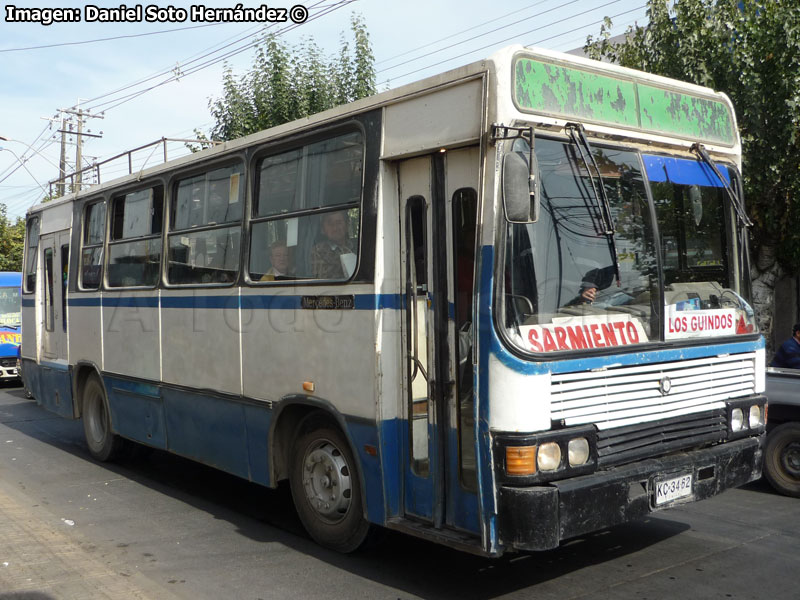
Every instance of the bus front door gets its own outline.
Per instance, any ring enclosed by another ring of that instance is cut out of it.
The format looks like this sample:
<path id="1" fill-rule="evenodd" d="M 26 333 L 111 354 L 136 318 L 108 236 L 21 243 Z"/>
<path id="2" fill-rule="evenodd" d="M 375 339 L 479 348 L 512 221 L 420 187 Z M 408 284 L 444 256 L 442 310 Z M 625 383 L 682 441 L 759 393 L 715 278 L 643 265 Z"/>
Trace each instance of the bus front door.
<path id="1" fill-rule="evenodd" d="M 404 289 L 405 400 L 404 431 L 404 513 L 416 520 L 423 520 L 436 527 L 448 526 L 479 532 L 477 496 L 474 483 L 474 458 L 467 460 L 473 471 L 472 475 L 463 476 L 464 455 L 474 456 L 474 427 L 465 432 L 461 425 L 461 404 L 471 407 L 471 366 L 460 370 L 459 363 L 471 365 L 469 344 L 472 298 L 478 153 L 476 148 L 405 160 L 398 165 L 399 190 L 401 201 L 401 264 Z M 460 449 L 463 442 L 466 446 L 466 453 Z M 465 422 L 471 422 L 471 413 Z"/>

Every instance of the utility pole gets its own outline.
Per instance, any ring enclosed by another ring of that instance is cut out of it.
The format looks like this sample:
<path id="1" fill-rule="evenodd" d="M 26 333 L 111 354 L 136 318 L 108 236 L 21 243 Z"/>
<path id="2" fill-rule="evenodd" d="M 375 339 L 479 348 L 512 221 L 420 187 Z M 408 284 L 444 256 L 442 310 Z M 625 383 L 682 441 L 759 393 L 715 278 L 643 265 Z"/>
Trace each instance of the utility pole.
<path id="1" fill-rule="evenodd" d="M 72 186 L 72 193 L 80 191 L 82 180 L 82 151 L 83 137 L 103 137 L 99 135 L 83 132 L 83 123 L 85 118 L 104 118 L 104 114 L 93 114 L 88 111 L 81 109 L 78 104 L 74 107 L 69 109 L 60 109 L 62 113 L 77 116 L 77 137 L 75 163 L 75 176 Z M 69 130 L 62 128 L 62 157 L 65 153 L 64 146 L 64 136 L 72 133 L 72 124 L 70 120 Z M 65 187 L 65 180 L 62 185 Z"/>
<path id="2" fill-rule="evenodd" d="M 64 196 L 66 192 L 66 183 L 65 179 L 66 175 L 66 134 L 62 132 L 60 153 L 59 174 L 59 182 L 57 188 L 59 197 Z M 65 132 L 67 124 L 66 119 L 62 114 L 61 130 Z M 71 128 L 71 122 L 70 124 L 70 130 Z"/>

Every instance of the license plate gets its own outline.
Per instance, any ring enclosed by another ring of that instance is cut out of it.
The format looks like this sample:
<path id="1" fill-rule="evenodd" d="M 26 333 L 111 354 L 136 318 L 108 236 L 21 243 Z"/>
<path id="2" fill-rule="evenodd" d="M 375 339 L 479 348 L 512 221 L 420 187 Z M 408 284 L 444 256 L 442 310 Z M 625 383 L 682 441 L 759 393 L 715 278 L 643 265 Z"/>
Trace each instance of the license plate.
<path id="1" fill-rule="evenodd" d="M 692 491 L 692 474 L 686 474 L 672 479 L 664 480 L 655 482 L 655 504 L 659 505 L 684 497 L 691 495 Z"/>

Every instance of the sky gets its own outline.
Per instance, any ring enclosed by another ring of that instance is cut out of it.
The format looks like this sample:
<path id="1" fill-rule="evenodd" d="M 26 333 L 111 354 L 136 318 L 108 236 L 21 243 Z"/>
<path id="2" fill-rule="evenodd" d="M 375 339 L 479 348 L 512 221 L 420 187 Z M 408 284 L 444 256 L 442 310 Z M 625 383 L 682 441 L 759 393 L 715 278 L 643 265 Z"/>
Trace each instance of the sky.
<path id="1" fill-rule="evenodd" d="M 84 167 L 162 138 L 193 139 L 195 129 L 208 133 L 213 125 L 208 100 L 220 97 L 223 68 L 226 63 L 236 75 L 245 73 L 252 63 L 254 44 L 266 26 L 291 46 L 311 37 L 328 57 L 338 53 L 342 34 L 348 35 L 352 13 L 363 16 L 374 52 L 378 89 L 382 91 L 478 60 L 511 43 L 567 51 L 582 47 L 588 35 L 598 35 L 603 17 L 613 18 L 612 35 L 623 33 L 630 24 L 646 25 L 645 0 L 406 0 L 394 3 L 383 0 L 279 0 L 266 6 L 286 9 L 287 23 L 205 22 L 191 17 L 190 2 L 155 0 L 138 5 L 132 0 L 125 7 L 141 6 L 141 15 L 128 15 L 126 22 L 87 21 L 95 7 L 120 9 L 122 2 L 20 2 L 4 3 L 0 20 L 0 138 L 0 183 L 0 204 L 5 204 L 11 218 L 22 215 L 48 192 L 48 182 L 58 176 L 62 110 L 79 108 L 97 117 L 87 119 L 83 130 L 97 137 L 84 137 Z M 19 22 L 20 14 L 8 13 L 11 5 L 35 13 L 58 7 L 78 9 L 69 13 L 81 21 L 57 23 Z M 138 165 L 158 163 L 162 150 L 137 153 Z M 104 180 L 126 174 L 126 164 L 115 163 L 102 172 Z M 148 15 L 169 17 L 168 7 L 186 10 L 186 17 L 173 10 L 173 22 L 147 22 Z M 206 8 L 235 8 L 238 2 L 210 0 L 199 6 Z M 170 159 L 188 152 L 182 142 L 167 144 Z M 71 137 L 67 146 L 68 161 L 74 165 L 75 137 Z M 243 6 L 259 8 L 263 4 L 244 0 Z M 293 23 L 290 14 L 301 20 L 305 13 L 305 22 Z"/>

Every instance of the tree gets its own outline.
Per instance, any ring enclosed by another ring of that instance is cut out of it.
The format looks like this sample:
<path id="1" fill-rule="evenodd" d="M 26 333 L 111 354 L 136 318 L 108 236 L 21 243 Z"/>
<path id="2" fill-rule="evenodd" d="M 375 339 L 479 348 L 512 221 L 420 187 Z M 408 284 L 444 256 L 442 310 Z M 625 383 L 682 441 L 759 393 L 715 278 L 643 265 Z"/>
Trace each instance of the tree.
<path id="1" fill-rule="evenodd" d="M 25 224 L 24 219 L 19 217 L 14 224 L 7 216 L 7 207 L 0 203 L 0 271 L 22 271 L 23 248 L 25 229 Z"/>
<path id="2" fill-rule="evenodd" d="M 775 282 L 787 271 L 796 274 L 800 266 L 800 213 L 800 11 L 795 0 L 769 0 L 741 2 L 737 0 L 675 0 L 671 8 L 669 0 L 648 0 L 648 25 L 629 27 L 623 42 L 613 43 L 609 38 L 610 19 L 606 19 L 597 39 L 588 38 L 585 50 L 591 58 L 605 58 L 625 66 L 691 82 L 725 92 L 733 101 L 742 140 L 744 189 L 749 213 L 754 222 L 751 250 L 756 258 L 752 272 L 755 307 L 762 332 L 770 340 Z"/>
<path id="3" fill-rule="evenodd" d="M 237 78 L 227 64 L 223 76 L 223 96 L 209 101 L 209 107 L 215 122 L 210 135 L 211 140 L 228 140 L 243 136 L 374 94 L 375 90 L 374 58 L 365 24 L 361 17 L 353 15 L 351 19 L 352 47 L 342 33 L 340 52 L 335 58 L 326 59 L 321 50 L 312 39 L 307 39 L 291 49 L 276 36 L 268 36 L 256 51 L 250 71 Z"/>

